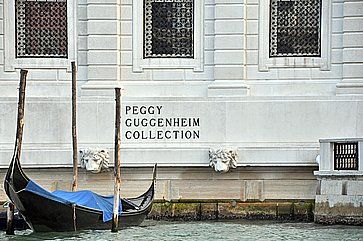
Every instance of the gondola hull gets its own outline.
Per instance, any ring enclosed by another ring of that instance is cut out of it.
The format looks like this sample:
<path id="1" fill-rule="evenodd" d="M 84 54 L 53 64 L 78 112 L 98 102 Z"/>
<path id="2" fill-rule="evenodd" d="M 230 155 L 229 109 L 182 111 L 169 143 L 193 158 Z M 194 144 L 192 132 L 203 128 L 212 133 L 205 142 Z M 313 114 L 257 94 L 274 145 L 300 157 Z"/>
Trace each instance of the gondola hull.
<path id="1" fill-rule="evenodd" d="M 9 180 L 5 180 L 5 189 L 11 201 L 12 201 L 31 229 L 36 232 L 44 232 L 53 231 L 58 232 L 73 231 L 91 229 L 96 230 L 111 229 L 112 221 L 104 222 L 102 211 L 72 204 L 66 204 L 50 199 L 29 191 L 24 188 L 17 191 L 15 190 L 16 186 L 10 185 L 17 179 L 11 179 Z M 154 180 L 148 191 L 136 199 L 143 200 L 141 205 L 134 205 L 140 207 L 137 209 L 130 208 L 122 212 L 119 216 L 119 227 L 122 228 L 130 226 L 137 226 L 141 224 L 151 210 L 154 193 Z M 21 177 L 20 173 L 15 170 L 18 168 L 14 167 L 16 175 L 12 177 Z M 125 200 L 129 203 L 133 200 Z M 124 198 L 121 202 L 125 202 Z"/>
<path id="2" fill-rule="evenodd" d="M 27 223 L 32 230 L 38 232 L 44 232 L 53 231 L 60 232 L 81 230 L 92 229 L 96 230 L 111 229 L 112 221 L 103 222 L 102 212 L 96 210 L 92 210 L 84 207 L 68 205 L 49 199 L 28 191 L 21 191 L 16 193 L 10 188 L 10 196 L 16 207 L 17 207 Z M 123 213 L 119 216 L 119 227 L 122 228 L 130 226 L 137 226 L 141 224 L 151 209 L 152 205 L 150 205 L 146 208 L 138 211 Z"/>
<path id="3" fill-rule="evenodd" d="M 26 187 L 30 180 L 22 170 L 19 162 L 14 158 L 10 166 L 4 182 L 5 191 L 10 199 L 12 201 L 31 229 L 36 232 L 44 232 L 53 231 L 58 232 L 73 231 L 91 229 L 96 230 L 111 229 L 112 221 L 103 222 L 103 211 L 81 206 L 71 203 L 63 203 L 27 190 Z M 137 226 L 141 224 L 151 210 L 154 197 L 154 185 L 156 173 L 156 167 L 155 165 L 152 183 L 147 191 L 138 197 L 133 199 L 121 199 L 123 210 L 119 216 L 119 227 L 122 228 L 130 226 Z"/>

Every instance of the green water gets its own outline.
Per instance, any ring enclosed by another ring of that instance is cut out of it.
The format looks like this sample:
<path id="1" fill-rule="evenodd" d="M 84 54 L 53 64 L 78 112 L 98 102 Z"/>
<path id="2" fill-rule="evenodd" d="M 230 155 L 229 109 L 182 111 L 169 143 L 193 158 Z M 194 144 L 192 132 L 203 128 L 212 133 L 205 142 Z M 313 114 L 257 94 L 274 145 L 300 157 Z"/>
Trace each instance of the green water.
<path id="1" fill-rule="evenodd" d="M 349 240 L 363 240 L 363 227 L 341 226 L 324 226 L 311 223 L 281 223 L 269 221 L 262 221 L 200 222 L 175 222 L 147 221 L 140 227 L 130 228 L 122 230 L 117 233 L 112 233 L 109 231 L 91 231 L 60 233 L 33 233 L 29 230 L 20 232 L 16 232 L 16 236 L 8 236 L 3 233 L 0 234 L 0 240 L 85 240 L 89 241 L 96 240 L 140 240 L 165 241 L 169 240 L 176 241 L 214 241 L 212 240 L 235 241 L 244 240 L 253 241 L 257 240 L 270 241 L 288 240 L 295 241 L 299 240 L 303 241 L 318 240 L 336 241 Z"/>

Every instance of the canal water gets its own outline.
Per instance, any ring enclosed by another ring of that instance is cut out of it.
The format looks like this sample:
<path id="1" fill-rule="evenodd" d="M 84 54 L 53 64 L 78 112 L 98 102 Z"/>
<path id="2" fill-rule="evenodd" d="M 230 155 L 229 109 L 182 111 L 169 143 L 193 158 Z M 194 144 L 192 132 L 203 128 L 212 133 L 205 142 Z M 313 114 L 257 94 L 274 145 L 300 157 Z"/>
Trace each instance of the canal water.
<path id="1" fill-rule="evenodd" d="M 8 236 L 3 233 L 0 234 L 0 240 L 27 240 L 31 241 L 48 240 L 79 240 L 94 241 L 92 240 L 106 241 L 110 240 L 141 241 L 145 240 L 152 241 L 212 241 L 216 240 L 221 241 L 258 241 L 256 240 L 271 241 L 287 240 L 296 241 L 352 241 L 363 240 L 363 227 L 341 226 L 325 226 L 312 223 L 282 223 L 270 221 L 229 221 L 207 222 L 174 222 L 152 221 L 145 221 L 141 227 L 128 228 L 115 233 L 108 231 L 89 231 L 62 233 L 33 233 L 29 230 L 25 231 L 18 231 L 15 236 Z"/>

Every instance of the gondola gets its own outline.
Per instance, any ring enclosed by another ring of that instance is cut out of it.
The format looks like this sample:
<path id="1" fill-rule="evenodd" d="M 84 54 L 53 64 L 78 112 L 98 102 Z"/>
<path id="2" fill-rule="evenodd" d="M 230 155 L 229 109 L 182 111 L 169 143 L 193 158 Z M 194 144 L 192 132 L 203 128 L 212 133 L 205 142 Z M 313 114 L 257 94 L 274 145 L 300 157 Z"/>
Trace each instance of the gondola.
<path id="1" fill-rule="evenodd" d="M 4 186 L 6 194 L 19 211 L 31 229 L 36 232 L 43 232 L 52 231 L 59 232 L 85 230 L 89 229 L 94 230 L 111 229 L 112 220 L 113 196 L 102 196 L 90 191 L 68 192 L 60 191 L 50 192 L 44 189 L 29 178 L 26 175 L 22 169 L 20 162 L 21 143 L 23 128 L 23 115 L 26 72 L 24 79 L 23 75 L 20 82 L 18 112 L 17 135 L 13 156 L 4 180 Z M 154 187 L 156 175 L 156 164 L 153 171 L 152 183 L 146 192 L 138 197 L 128 199 L 120 198 L 118 225 L 120 228 L 140 225 L 151 210 L 154 197 Z"/>

